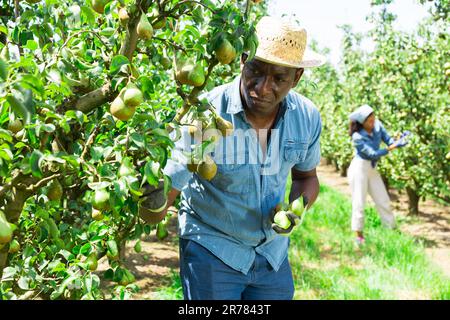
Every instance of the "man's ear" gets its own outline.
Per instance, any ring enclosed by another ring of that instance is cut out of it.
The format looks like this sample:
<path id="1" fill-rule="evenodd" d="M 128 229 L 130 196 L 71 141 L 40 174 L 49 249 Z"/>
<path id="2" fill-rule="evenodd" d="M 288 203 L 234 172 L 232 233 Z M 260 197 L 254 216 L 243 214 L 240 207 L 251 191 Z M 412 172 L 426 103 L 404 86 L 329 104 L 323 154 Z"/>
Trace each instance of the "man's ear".
<path id="1" fill-rule="evenodd" d="M 242 71 L 244 67 L 246 60 L 247 62 L 248 55 L 246 53 L 242 53 L 240 61 L 240 70 Z"/>
<path id="2" fill-rule="evenodd" d="M 293 83 L 293 88 L 296 87 L 302 76 L 304 72 L 304 68 L 298 68 L 300 69 L 296 69 L 295 73 L 294 84 Z"/>

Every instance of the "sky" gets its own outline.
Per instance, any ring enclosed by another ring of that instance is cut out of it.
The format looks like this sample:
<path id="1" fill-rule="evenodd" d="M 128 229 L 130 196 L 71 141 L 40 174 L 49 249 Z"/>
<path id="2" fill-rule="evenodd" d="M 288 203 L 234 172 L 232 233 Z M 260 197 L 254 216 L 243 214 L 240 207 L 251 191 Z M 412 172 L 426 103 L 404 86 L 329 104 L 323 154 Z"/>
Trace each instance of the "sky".
<path id="1" fill-rule="evenodd" d="M 353 27 L 353 31 L 362 32 L 370 30 L 373 26 L 365 20 L 371 11 L 370 0 L 269 0 L 268 5 L 269 15 L 280 17 L 284 14 L 287 16 L 299 21 L 301 26 L 305 28 L 309 39 L 313 38 L 318 42 L 320 47 L 327 47 L 332 50 L 328 58 L 331 63 L 336 66 L 340 60 L 342 32 L 337 26 L 345 24 L 349 24 Z M 428 15 L 427 10 L 429 6 L 420 5 L 417 0 L 396 0 L 389 7 L 389 11 L 397 15 L 396 28 L 405 31 L 410 31 L 414 30 L 418 22 Z M 367 50 L 370 50 L 373 45 L 369 40 L 361 45 Z"/>

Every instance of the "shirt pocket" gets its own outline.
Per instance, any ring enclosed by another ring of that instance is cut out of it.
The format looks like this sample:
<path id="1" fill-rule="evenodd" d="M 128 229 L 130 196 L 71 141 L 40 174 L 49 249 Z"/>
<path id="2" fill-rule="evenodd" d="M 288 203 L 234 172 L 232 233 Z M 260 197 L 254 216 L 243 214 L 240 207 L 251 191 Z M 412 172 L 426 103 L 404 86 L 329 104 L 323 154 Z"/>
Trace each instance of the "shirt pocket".
<path id="1" fill-rule="evenodd" d="M 294 165 L 305 161 L 308 149 L 308 141 L 302 140 L 285 140 L 283 144 L 283 148 L 284 160 Z"/>
<path id="2" fill-rule="evenodd" d="M 244 164 L 240 163 L 235 164 L 232 159 L 223 164 L 217 164 L 217 172 L 215 177 L 210 181 L 214 186 L 220 190 L 228 193 L 241 194 L 250 192 L 250 182 L 251 166 L 245 163 Z"/>

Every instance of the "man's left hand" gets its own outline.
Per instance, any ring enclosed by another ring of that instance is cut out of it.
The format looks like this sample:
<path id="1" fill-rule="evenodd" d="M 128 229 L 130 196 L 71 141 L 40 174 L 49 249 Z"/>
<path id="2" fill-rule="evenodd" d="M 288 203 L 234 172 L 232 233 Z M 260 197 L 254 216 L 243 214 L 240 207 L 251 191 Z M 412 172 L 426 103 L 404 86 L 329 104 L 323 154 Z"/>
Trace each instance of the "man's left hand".
<path id="1" fill-rule="evenodd" d="M 300 219 L 297 215 L 290 211 L 277 210 L 278 207 L 272 211 L 271 216 L 272 227 L 274 231 L 281 235 L 289 236 L 295 226 L 299 224 Z"/>

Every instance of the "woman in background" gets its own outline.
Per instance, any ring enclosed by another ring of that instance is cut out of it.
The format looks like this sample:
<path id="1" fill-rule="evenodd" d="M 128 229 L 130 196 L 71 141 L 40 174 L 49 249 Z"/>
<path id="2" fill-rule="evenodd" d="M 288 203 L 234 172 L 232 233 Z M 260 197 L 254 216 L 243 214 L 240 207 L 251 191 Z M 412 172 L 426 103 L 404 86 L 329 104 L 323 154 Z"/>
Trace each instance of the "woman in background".
<path id="1" fill-rule="evenodd" d="M 371 195 L 381 219 L 383 225 L 389 228 L 396 228 L 395 219 L 390 206 L 390 199 L 385 186 L 380 175 L 376 169 L 376 164 L 379 159 L 398 147 L 402 147 L 406 145 L 406 136 L 410 133 L 404 133 L 400 139 L 395 141 L 389 135 L 379 120 L 376 119 L 373 109 L 367 105 L 363 105 L 353 112 L 350 116 L 350 128 L 349 133 L 352 138 L 353 144 L 356 150 L 356 154 L 351 163 L 348 172 L 348 177 L 352 194 L 352 230 L 356 232 L 356 241 L 358 245 L 362 245 L 365 241 L 363 233 L 364 219 L 364 209 L 367 193 Z M 380 149 L 380 145 L 382 141 L 387 145 L 387 148 Z"/>

